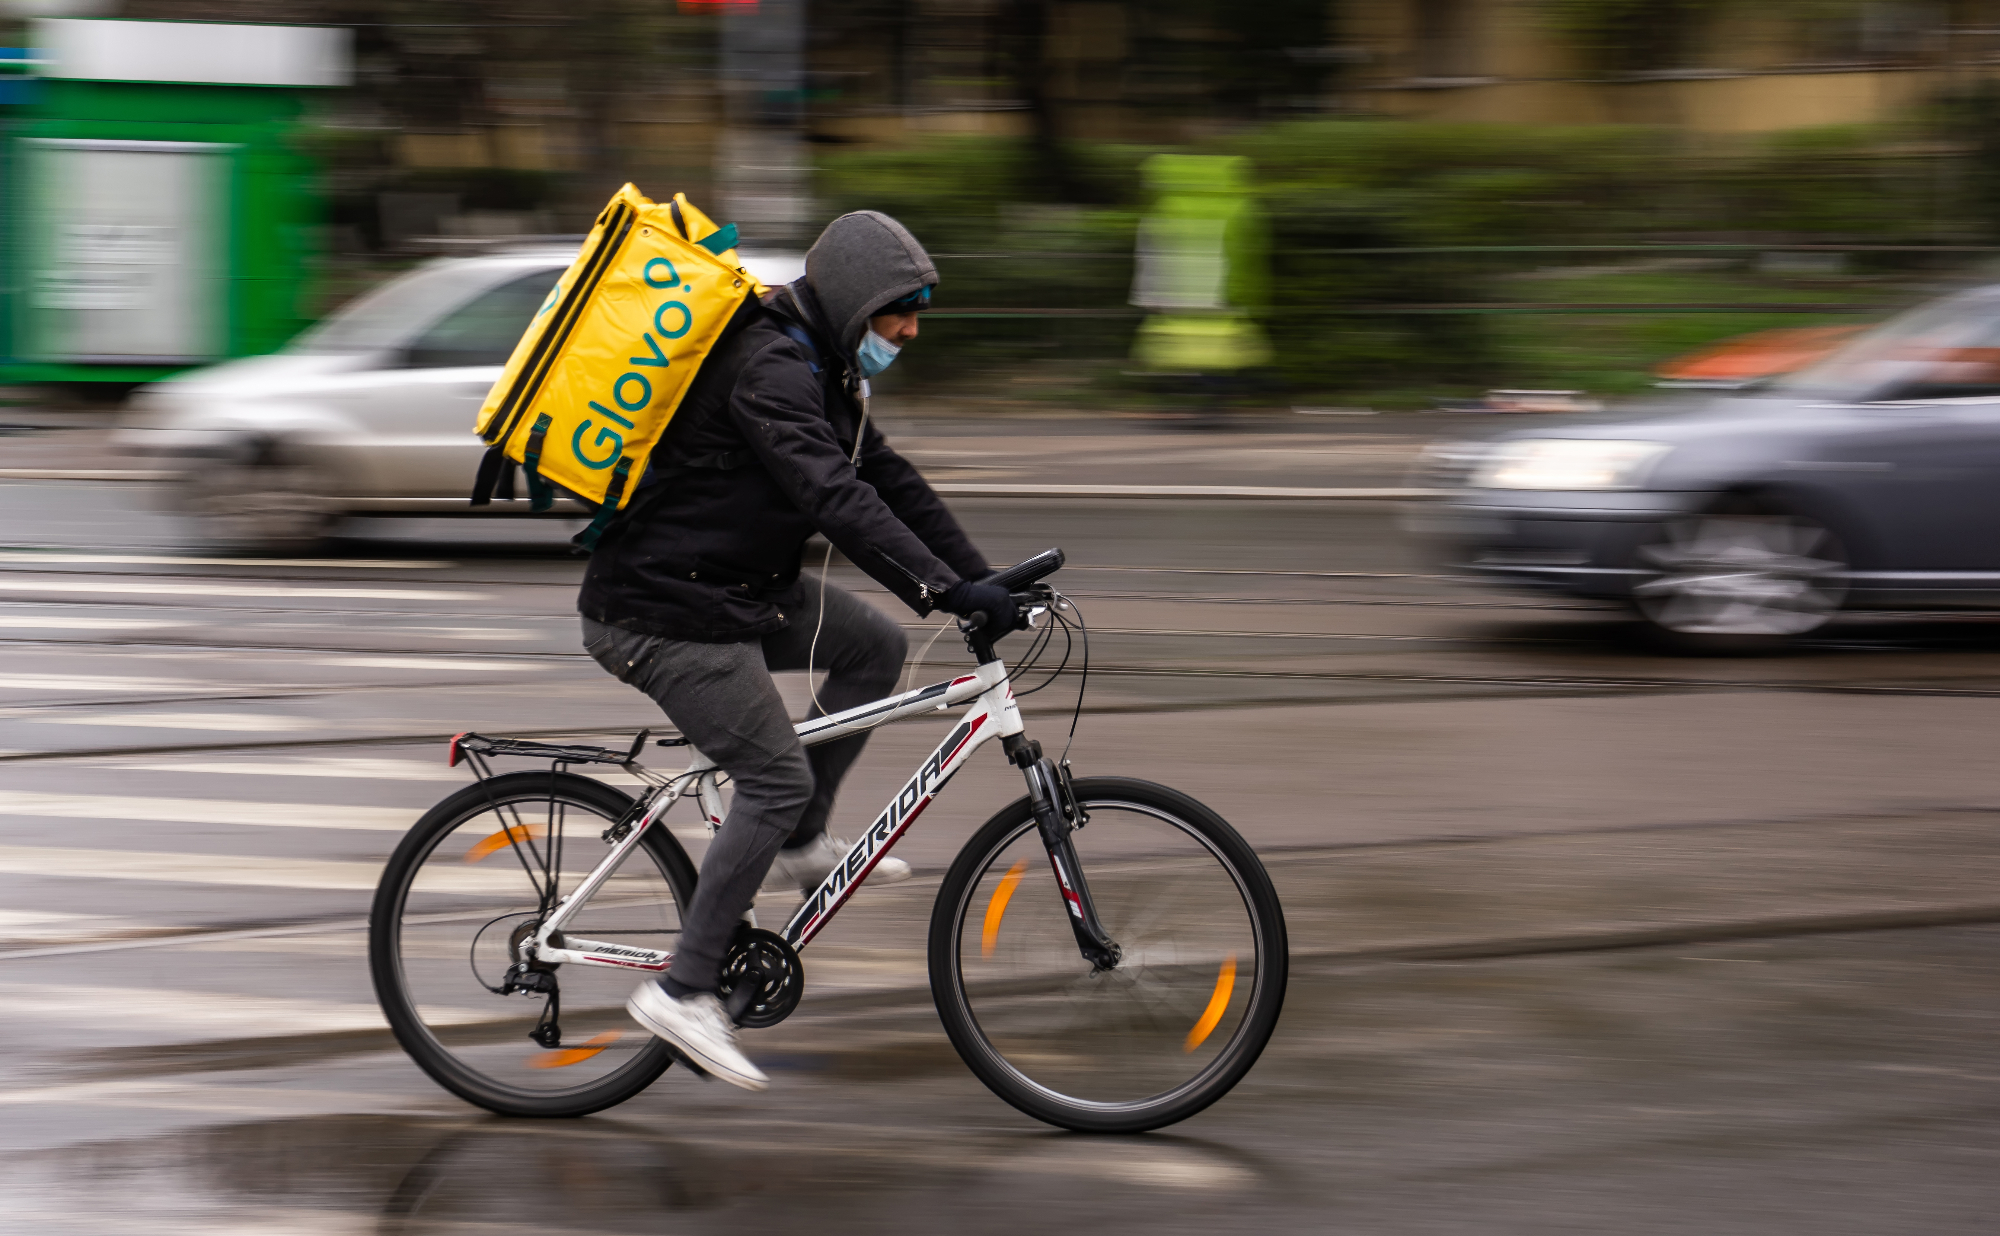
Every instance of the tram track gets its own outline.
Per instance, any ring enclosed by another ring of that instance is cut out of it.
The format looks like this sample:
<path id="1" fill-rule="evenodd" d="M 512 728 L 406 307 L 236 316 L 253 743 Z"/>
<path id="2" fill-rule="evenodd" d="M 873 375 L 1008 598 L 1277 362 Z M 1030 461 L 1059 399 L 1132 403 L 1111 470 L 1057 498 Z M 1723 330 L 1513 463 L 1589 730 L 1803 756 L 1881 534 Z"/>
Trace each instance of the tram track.
<path id="1" fill-rule="evenodd" d="M 1390 703 L 1432 703 L 1495 698 L 1599 698 L 1701 694 L 1801 694 L 1980 699 L 2000 698 L 2000 684 L 1987 688 L 1942 687 L 1920 684 L 1781 682 L 1368 672 L 1267 671 L 1111 665 L 1091 667 L 1090 675 L 1122 678 L 1250 680 L 1276 683 L 1428 688 L 1422 691 L 1340 696 L 1299 691 L 1238 696 L 1222 699 L 1084 703 L 1083 716 L 1165 715 L 1259 710 L 1280 707 L 1361 707 Z M 268 750 L 302 750 L 324 747 L 403 746 L 447 742 L 456 731 L 410 731 L 351 735 L 107 746 L 53 750 L 0 752 L 0 765 Z M 409 684 L 383 684 L 365 688 L 344 686 L 278 693 L 191 697 L 175 700 L 151 697 L 13 706 L 10 712 L 152 706 L 168 703 L 263 703 L 336 695 L 350 691 L 411 689 Z M 573 738 L 625 742 L 637 726 L 507 727 L 509 735 L 527 738 Z M 1072 715 L 1074 704 L 1061 698 L 1077 671 L 1068 671 L 1052 688 L 1050 702 L 1023 701 L 1022 712 L 1032 718 L 1058 719 Z"/>
<path id="2" fill-rule="evenodd" d="M 1227 666 L 1103 662 L 1090 665 L 1091 675 L 1236 679 L 1252 681 L 1372 681 L 1629 690 L 1699 690 L 1846 691 L 1878 694 L 1987 696 L 2000 694 L 2000 680 L 1991 688 L 1900 683 L 1828 682 L 1794 678 L 1756 679 L 1645 675 L 1423 673 L 1389 670 L 1250 669 Z M 162 640 L 0 640 L 0 647 L 158 648 L 168 655 L 184 653 L 298 655 L 479 662 L 510 661 L 531 665 L 567 664 L 589 660 L 582 650 L 469 650 L 317 644 L 282 645 Z M 1564 641 L 1337 633 L 1251 632 L 1195 629 L 1093 628 L 1091 634 L 1207 638 L 1311 639 L 1472 644 Z M 471 685 L 462 680 L 400 681 L 376 683 L 286 684 L 261 693 L 273 698 L 360 690 L 425 689 Z M 144 702 L 169 702 L 169 697 L 151 695 L 75 702 L 77 706 L 132 705 Z M 905 665 L 941 674 L 948 671 L 948 661 L 934 655 Z M 1083 672 L 1079 663 L 1060 672 L 1067 679 Z M 934 626 L 907 626 L 912 633 L 933 633 Z M 254 698 L 260 691 L 234 692 L 240 698 Z M 1030 668 L 1025 675 L 1033 678 L 1045 670 Z"/>

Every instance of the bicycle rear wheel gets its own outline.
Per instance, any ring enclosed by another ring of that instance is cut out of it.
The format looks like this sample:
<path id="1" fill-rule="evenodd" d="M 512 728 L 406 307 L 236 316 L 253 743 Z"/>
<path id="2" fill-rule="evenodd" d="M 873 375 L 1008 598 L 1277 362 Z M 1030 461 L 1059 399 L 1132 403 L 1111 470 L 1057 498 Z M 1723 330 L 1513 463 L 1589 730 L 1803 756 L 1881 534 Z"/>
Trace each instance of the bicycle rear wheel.
<path id="1" fill-rule="evenodd" d="M 1184 1120 L 1224 1096 L 1252 1066 L 1274 1030 L 1287 982 L 1288 956 L 1283 915 L 1268 875 L 1247 843 L 1214 811 L 1167 787 L 1123 778 L 1087 778 L 1074 785 L 1088 821 L 1071 836 L 1098 917 L 1121 951 L 1118 966 L 1097 972 L 1080 954 L 1047 853 L 1025 797 L 1000 812 L 961 851 L 940 889 L 930 927 L 929 958 L 933 995 L 947 1034 L 972 1071 L 1001 1098 L 1039 1120 L 1078 1131 L 1137 1132 Z"/>
<path id="2" fill-rule="evenodd" d="M 538 927 L 545 913 L 602 859 L 608 847 L 601 835 L 628 812 L 634 800 L 613 787 L 576 774 L 543 772 L 511 773 L 466 787 L 438 804 L 411 829 L 388 863 L 370 915 L 370 967 L 379 1002 L 400 1044 L 437 1083 L 471 1103 L 508 1116 L 579 1116 L 622 1102 L 649 1086 L 673 1061 L 666 1045 L 633 1024 L 622 1005 L 642 973 L 615 968 L 569 965 L 554 966 L 560 1036 L 546 1043 L 528 1036 L 547 1021 L 549 995 L 496 992 L 513 961 L 512 944 Z M 671 833 L 657 823 L 565 929 L 569 935 L 644 949 L 672 951 L 695 887 L 695 869 Z"/>

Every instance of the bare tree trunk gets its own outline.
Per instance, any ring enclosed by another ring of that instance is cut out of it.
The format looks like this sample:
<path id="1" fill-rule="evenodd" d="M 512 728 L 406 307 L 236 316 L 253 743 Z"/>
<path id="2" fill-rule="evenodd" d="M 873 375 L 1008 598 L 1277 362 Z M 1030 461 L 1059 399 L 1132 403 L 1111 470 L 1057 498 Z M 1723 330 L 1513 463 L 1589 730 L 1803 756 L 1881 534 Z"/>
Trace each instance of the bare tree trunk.
<path id="1" fill-rule="evenodd" d="M 1030 163 L 1024 188 L 1045 199 L 1060 202 L 1081 201 L 1087 196 L 1063 137 L 1057 106 L 1049 93 L 1047 49 L 1051 0 L 1013 0 L 1008 9 L 1004 40 L 1009 44 L 1011 68 L 1017 94 L 1026 107 L 1030 121 Z"/>

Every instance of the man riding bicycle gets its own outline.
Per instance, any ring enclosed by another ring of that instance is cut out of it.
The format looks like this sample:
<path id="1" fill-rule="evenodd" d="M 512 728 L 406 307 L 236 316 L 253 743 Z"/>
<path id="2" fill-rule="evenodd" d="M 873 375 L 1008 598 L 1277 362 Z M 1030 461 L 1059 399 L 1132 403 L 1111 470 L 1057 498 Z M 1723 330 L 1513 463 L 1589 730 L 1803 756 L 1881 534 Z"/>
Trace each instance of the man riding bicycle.
<path id="1" fill-rule="evenodd" d="M 891 217 L 867 210 L 835 218 L 807 253 L 804 277 L 744 308 L 688 390 L 627 512 L 611 526 L 590 560 L 579 598 L 585 649 L 609 672 L 653 698 L 688 741 L 727 772 L 735 786 L 729 815 L 711 841 L 668 975 L 641 984 L 627 1004 L 632 1016 L 711 1075 L 747 1089 L 766 1089 L 768 1079 L 738 1050 L 730 1018 L 715 994 L 728 941 L 767 875 L 809 892 L 844 858 L 849 844 L 825 833 L 838 783 L 866 745 L 867 731 L 804 750 L 769 671 L 825 668 L 811 715 L 827 715 L 889 694 L 902 670 L 908 643 L 897 622 L 840 587 L 801 580 L 802 548 L 815 531 L 917 613 L 983 614 L 996 630 L 1012 629 L 1019 617 L 1007 589 L 978 582 L 990 568 L 935 492 L 866 419 L 860 391 L 912 339 L 938 279 L 934 265 L 918 241 Z M 887 882 L 909 878 L 909 865 L 887 856 L 872 874 Z"/>

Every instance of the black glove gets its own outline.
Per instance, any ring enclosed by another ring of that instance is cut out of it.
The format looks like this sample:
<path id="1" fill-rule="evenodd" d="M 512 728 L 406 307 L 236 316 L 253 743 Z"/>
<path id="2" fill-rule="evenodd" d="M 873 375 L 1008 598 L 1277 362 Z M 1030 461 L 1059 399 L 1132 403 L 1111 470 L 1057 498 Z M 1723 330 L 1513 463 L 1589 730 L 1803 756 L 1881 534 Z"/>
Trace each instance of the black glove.
<path id="1" fill-rule="evenodd" d="M 960 580 L 940 596 L 936 607 L 948 613 L 969 618 L 981 618 L 988 633 L 996 636 L 1015 629 L 1020 625 L 1020 614 L 1011 593 L 1002 586 L 965 580 Z"/>

